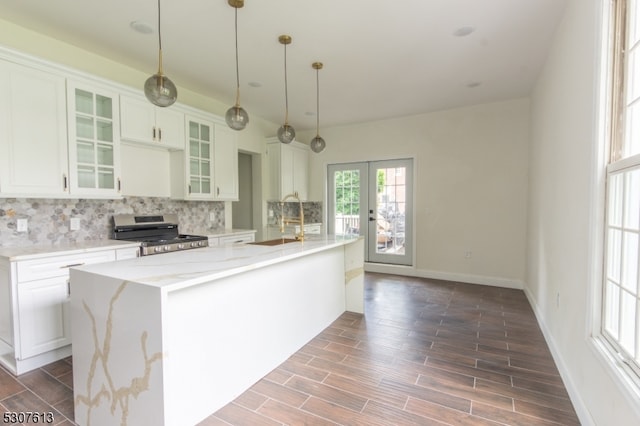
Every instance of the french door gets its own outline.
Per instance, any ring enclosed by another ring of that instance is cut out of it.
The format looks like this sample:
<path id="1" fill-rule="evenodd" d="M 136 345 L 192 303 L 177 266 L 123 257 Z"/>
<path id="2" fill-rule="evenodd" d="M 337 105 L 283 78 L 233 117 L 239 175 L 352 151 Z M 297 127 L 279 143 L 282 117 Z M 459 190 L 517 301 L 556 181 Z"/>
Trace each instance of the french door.
<path id="1" fill-rule="evenodd" d="M 328 233 L 339 235 L 361 235 L 365 237 L 366 243 L 365 261 L 370 262 L 404 265 L 411 265 L 413 257 L 412 225 L 413 221 L 413 159 L 399 159 L 369 162 L 334 164 L 328 166 Z"/>

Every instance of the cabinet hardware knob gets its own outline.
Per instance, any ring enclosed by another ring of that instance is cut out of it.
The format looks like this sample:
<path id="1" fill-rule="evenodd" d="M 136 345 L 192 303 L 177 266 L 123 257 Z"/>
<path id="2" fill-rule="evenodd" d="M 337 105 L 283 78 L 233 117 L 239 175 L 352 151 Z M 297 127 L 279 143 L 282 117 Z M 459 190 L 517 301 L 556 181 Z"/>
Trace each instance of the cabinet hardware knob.
<path id="1" fill-rule="evenodd" d="M 152 137 L 155 142 L 156 139 L 156 128 L 157 127 L 153 126 L 152 131 Z"/>
<path id="2" fill-rule="evenodd" d="M 66 174 L 63 174 L 63 190 L 66 191 L 67 191 L 68 187 L 68 180 Z"/>
<path id="3" fill-rule="evenodd" d="M 121 180 L 119 177 L 117 180 L 117 191 L 120 192 L 121 192 Z"/>
<path id="4" fill-rule="evenodd" d="M 161 128 L 158 128 L 158 141 L 162 141 L 162 133 Z"/>

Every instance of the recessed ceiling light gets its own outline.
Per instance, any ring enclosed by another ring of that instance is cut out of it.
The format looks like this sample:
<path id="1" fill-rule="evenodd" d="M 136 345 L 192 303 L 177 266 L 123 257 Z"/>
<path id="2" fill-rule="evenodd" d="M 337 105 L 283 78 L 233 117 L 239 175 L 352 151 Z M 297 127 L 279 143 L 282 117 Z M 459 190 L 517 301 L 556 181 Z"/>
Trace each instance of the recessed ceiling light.
<path id="1" fill-rule="evenodd" d="M 482 85 L 482 82 L 477 81 L 473 81 L 466 84 L 466 87 L 470 88 L 474 88 L 478 87 Z"/>
<path id="2" fill-rule="evenodd" d="M 262 84 L 260 82 L 252 81 L 247 84 L 251 87 L 258 88 L 262 86 Z"/>
<path id="3" fill-rule="evenodd" d="M 135 31 L 142 34 L 150 34 L 154 32 L 154 27 L 152 27 L 149 23 L 142 21 L 133 21 L 130 23 L 130 27 Z"/>
<path id="4" fill-rule="evenodd" d="M 471 34 L 475 31 L 475 28 L 470 26 L 464 26 L 457 29 L 453 32 L 453 35 L 457 37 L 463 37 L 467 36 Z"/>

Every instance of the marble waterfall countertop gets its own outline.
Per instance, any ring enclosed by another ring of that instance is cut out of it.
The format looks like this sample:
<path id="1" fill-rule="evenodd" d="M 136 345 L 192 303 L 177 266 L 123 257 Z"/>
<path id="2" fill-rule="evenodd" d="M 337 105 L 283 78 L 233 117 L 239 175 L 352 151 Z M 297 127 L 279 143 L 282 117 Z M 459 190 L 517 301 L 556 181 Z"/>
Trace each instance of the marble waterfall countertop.
<path id="1" fill-rule="evenodd" d="M 247 243 L 230 244 L 225 246 L 194 249 L 148 256 L 112 262 L 88 265 L 72 268 L 127 281 L 131 281 L 169 291 L 181 289 L 289 260 L 348 244 L 359 239 L 360 237 L 325 235 L 313 235 L 301 242 L 297 241 L 275 246 L 266 246 Z"/>

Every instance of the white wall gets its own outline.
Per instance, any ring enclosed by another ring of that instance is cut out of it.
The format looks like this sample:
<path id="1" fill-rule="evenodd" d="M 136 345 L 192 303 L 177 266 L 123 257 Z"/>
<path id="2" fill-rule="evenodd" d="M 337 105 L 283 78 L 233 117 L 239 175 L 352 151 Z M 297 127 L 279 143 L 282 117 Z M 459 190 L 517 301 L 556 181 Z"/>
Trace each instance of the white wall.
<path id="1" fill-rule="evenodd" d="M 556 34 L 552 49 L 532 96 L 529 208 L 526 292 L 537 314 L 580 416 L 584 424 L 613 425 L 640 424 L 640 418 L 607 374 L 589 339 L 589 316 L 592 309 L 590 293 L 599 283 L 591 272 L 598 259 L 590 260 L 591 246 L 598 241 L 596 228 L 589 218 L 597 195 L 594 190 L 595 156 L 597 149 L 597 92 L 598 82 L 597 63 L 599 22 L 601 2 L 597 0 L 571 0 Z"/>
<path id="2" fill-rule="evenodd" d="M 416 171 L 415 198 L 416 263 L 413 270 L 403 272 L 409 274 L 517 287 L 521 287 L 524 277 L 527 181 L 527 159 L 529 132 L 529 99 L 518 99 L 369 123 L 322 129 L 320 133 L 327 143 L 327 148 L 320 154 L 310 154 L 310 199 L 325 199 L 326 165 L 333 163 L 413 157 Z M 465 250 L 473 251 L 471 260 L 463 258 Z M 302 134 L 300 140 L 307 142 L 314 135 Z"/>

